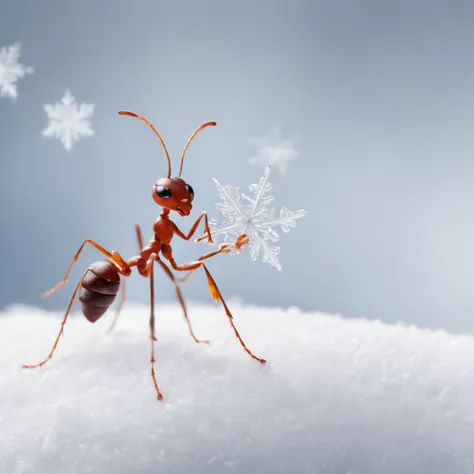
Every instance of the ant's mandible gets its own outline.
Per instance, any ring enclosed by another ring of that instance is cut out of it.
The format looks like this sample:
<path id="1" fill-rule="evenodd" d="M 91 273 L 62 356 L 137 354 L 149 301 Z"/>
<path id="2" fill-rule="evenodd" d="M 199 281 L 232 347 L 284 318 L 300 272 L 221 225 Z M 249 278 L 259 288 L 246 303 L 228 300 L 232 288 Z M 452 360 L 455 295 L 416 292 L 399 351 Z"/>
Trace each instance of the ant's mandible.
<path id="1" fill-rule="evenodd" d="M 174 259 L 170 242 L 175 234 L 186 241 L 191 239 L 203 218 L 209 245 L 213 243 L 206 211 L 202 212 L 187 234 L 183 233 L 169 217 L 171 210 L 183 216 L 187 216 L 191 213 L 194 189 L 181 178 L 182 169 L 186 152 L 191 142 L 199 131 L 209 126 L 215 126 L 217 122 L 207 122 L 198 127 L 188 140 L 182 154 L 178 176 L 171 179 L 171 160 L 164 141 L 154 126 L 143 117 L 129 111 L 120 111 L 119 114 L 134 117 L 146 123 L 154 132 L 163 146 L 168 164 L 168 177 L 159 179 L 153 184 L 152 194 L 153 200 L 162 208 L 162 212 L 153 225 L 154 238 L 144 247 L 140 226 L 135 226 L 139 249 L 139 255 L 125 261 L 119 253 L 114 251 L 110 252 L 91 239 L 86 239 L 75 254 L 63 280 L 42 296 L 48 296 L 64 285 L 67 281 L 72 268 L 86 244 L 91 245 L 109 259 L 94 263 L 86 271 L 75 288 L 60 326 L 60 330 L 46 359 L 34 365 L 24 365 L 23 368 L 35 368 L 43 366 L 54 354 L 78 291 L 83 314 L 92 324 L 102 317 L 115 299 L 119 291 L 121 280 L 120 276 L 129 277 L 134 266 L 140 275 L 150 279 L 150 302 L 151 376 L 158 400 L 162 400 L 163 396 L 156 381 L 154 348 L 155 336 L 154 297 L 154 265 L 156 261 L 174 285 L 191 337 L 198 343 L 208 343 L 197 338 L 193 332 L 179 284 L 187 279 L 197 269 L 202 268 L 206 274 L 210 293 L 213 299 L 221 302 L 235 335 L 245 352 L 262 364 L 267 361 L 255 356 L 246 346 L 233 322 L 233 317 L 214 280 L 203 261 L 218 254 L 231 252 L 230 244 L 221 244 L 218 250 L 206 254 L 194 261 L 178 265 Z M 125 280 L 123 280 L 122 297 L 110 329 L 114 326 L 125 300 Z M 177 280 L 168 265 L 160 258 L 160 253 L 169 263 L 172 269 L 181 272 L 189 272 L 183 279 Z M 236 239 L 235 246 L 237 250 L 248 242 L 248 237 L 243 233 Z"/>

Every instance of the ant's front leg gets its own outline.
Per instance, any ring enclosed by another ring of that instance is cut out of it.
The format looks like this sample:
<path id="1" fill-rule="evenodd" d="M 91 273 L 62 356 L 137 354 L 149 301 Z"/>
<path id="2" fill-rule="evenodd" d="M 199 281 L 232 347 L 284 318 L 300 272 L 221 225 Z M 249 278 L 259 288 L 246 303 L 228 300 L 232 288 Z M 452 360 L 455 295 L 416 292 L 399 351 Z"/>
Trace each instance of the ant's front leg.
<path id="1" fill-rule="evenodd" d="M 222 244 L 219 246 L 219 250 L 205 254 L 196 260 L 198 261 L 202 261 L 221 253 L 224 254 L 229 253 L 233 245 L 238 254 L 242 246 L 248 243 L 249 241 L 247 234 L 241 234 L 236 240 L 234 244 Z M 196 267 L 188 272 L 185 276 L 179 279 L 175 279 L 180 283 L 183 283 L 189 279 L 195 272 L 199 267 Z"/>
<path id="2" fill-rule="evenodd" d="M 206 233 L 208 238 L 207 243 L 213 245 L 213 242 L 211 233 L 208 220 L 207 212 L 204 210 L 195 222 L 190 230 L 186 236 L 180 229 L 179 229 L 175 223 L 171 221 L 173 228 L 174 232 L 181 238 L 185 240 L 189 240 L 193 236 L 197 229 L 203 217 L 204 218 L 205 224 L 204 232 Z"/>

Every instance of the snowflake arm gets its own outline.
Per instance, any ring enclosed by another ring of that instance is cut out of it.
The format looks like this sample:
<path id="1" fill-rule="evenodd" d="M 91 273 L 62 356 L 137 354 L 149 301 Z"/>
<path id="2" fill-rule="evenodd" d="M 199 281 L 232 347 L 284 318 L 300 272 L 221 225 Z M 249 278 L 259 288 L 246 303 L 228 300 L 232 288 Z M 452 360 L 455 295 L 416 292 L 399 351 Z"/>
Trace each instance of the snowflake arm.
<path id="1" fill-rule="evenodd" d="M 49 120 L 48 126 L 42 132 L 43 137 L 53 137 L 58 139 L 69 152 L 72 149 L 74 142 L 79 140 L 83 136 L 93 136 L 94 132 L 88 120 L 94 111 L 94 104 L 78 104 L 68 89 L 62 99 L 58 103 L 45 105 L 44 107 Z"/>
<path id="2" fill-rule="evenodd" d="M 288 233 L 292 228 L 296 227 L 296 219 L 300 218 L 306 215 L 307 211 L 303 209 L 294 212 L 289 210 L 284 206 L 280 211 L 280 217 L 276 219 L 269 221 L 265 222 L 265 226 L 271 226 L 280 225 L 282 232 Z M 260 224 L 256 225 L 260 227 Z"/>
<path id="3" fill-rule="evenodd" d="M 278 258 L 280 251 L 280 247 L 276 245 L 270 245 L 268 241 L 270 240 L 276 243 L 279 239 L 279 235 L 275 239 L 275 234 L 265 231 L 257 231 L 254 228 L 249 234 L 249 253 L 252 261 L 256 261 L 262 249 L 262 262 L 267 263 L 275 267 L 278 271 L 282 271 L 282 268 Z"/>
<path id="4" fill-rule="evenodd" d="M 249 185 L 250 197 L 242 193 L 239 188 L 230 186 L 222 186 L 217 179 L 213 179 L 218 191 L 218 197 L 221 201 L 216 204 L 217 209 L 221 212 L 224 220 L 220 223 L 215 219 L 210 220 L 211 235 L 224 235 L 224 243 L 232 243 L 239 235 L 246 233 L 249 238 L 248 249 L 252 261 L 256 261 L 258 257 L 262 254 L 262 261 L 269 264 L 279 270 L 283 270 L 278 259 L 280 248 L 277 244 L 280 237 L 274 228 L 279 226 L 284 233 L 289 232 L 291 228 L 296 227 L 296 220 L 302 217 L 307 213 L 304 209 L 294 212 L 282 207 L 279 217 L 273 217 L 274 209 L 268 207 L 273 201 L 275 197 L 271 194 L 272 186 L 268 180 L 271 168 L 267 166 L 264 173 L 258 184 Z M 204 236 L 197 240 L 202 242 Z M 230 253 L 235 254 L 235 250 Z"/>
<path id="5" fill-rule="evenodd" d="M 222 203 L 218 203 L 216 206 L 223 214 L 228 216 L 239 217 L 244 220 L 247 218 L 243 212 L 242 199 L 243 196 L 240 192 L 239 188 L 234 188 L 230 186 L 223 187 L 216 178 L 212 178 L 218 190 L 219 198 L 222 199 Z"/>
<path id="6" fill-rule="evenodd" d="M 267 182 L 269 177 L 270 171 L 270 166 L 266 166 L 265 170 L 264 175 L 259 181 L 258 185 L 250 185 L 249 188 L 251 192 L 255 194 L 255 198 L 253 202 L 251 215 L 255 217 L 255 213 L 260 206 L 260 211 L 264 210 L 262 204 L 266 205 L 270 204 L 273 200 L 273 195 L 268 196 L 268 194 L 271 190 L 271 184 Z M 265 197 L 264 201 L 261 200 Z M 248 200 L 252 201 L 249 197 Z"/>

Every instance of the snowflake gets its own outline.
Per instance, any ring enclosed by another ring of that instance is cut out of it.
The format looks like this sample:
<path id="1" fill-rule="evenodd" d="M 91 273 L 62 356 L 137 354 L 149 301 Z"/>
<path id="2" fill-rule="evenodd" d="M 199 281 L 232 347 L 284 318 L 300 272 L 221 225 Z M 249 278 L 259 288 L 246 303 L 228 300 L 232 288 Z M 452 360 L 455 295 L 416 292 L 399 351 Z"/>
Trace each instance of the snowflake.
<path id="1" fill-rule="evenodd" d="M 59 103 L 45 105 L 44 107 L 50 121 L 47 128 L 42 131 L 43 136 L 48 137 L 55 137 L 63 144 L 66 150 L 71 150 L 75 140 L 79 140 L 80 136 L 91 136 L 95 134 L 91 128 L 88 120 L 93 113 L 94 109 L 94 104 L 78 104 L 69 90 L 67 90 Z"/>
<path id="2" fill-rule="evenodd" d="M 249 143 L 257 147 L 256 154 L 249 159 L 250 164 L 257 164 L 268 165 L 277 167 L 283 176 L 286 172 L 290 161 L 297 159 L 299 157 L 299 153 L 296 149 L 295 141 L 291 139 L 283 139 L 280 130 L 276 130 L 264 138 L 253 138 L 249 139 Z"/>
<path id="3" fill-rule="evenodd" d="M 213 178 L 217 188 L 220 201 L 215 205 L 224 217 L 223 222 L 219 223 L 215 218 L 210 221 L 211 232 L 212 236 L 224 235 L 224 243 L 233 244 L 239 235 L 246 233 L 249 238 L 248 248 L 252 262 L 256 260 L 262 252 L 262 261 L 276 267 L 278 271 L 282 270 L 278 257 L 280 250 L 279 246 L 273 245 L 279 242 L 280 235 L 276 232 L 275 227 L 280 226 L 282 231 L 286 233 L 296 226 L 296 219 L 303 217 L 307 213 L 303 209 L 293 212 L 284 207 L 280 210 L 279 217 L 274 217 L 274 208 L 268 208 L 275 198 L 271 193 L 272 186 L 268 179 L 270 172 L 270 166 L 266 166 L 264 175 L 257 184 L 249 185 L 250 197 L 241 192 L 238 187 L 222 186 L 217 179 Z M 206 240 L 206 236 L 202 236 L 198 241 Z M 233 248 L 231 253 L 235 254 L 237 250 Z"/>
<path id="4" fill-rule="evenodd" d="M 27 74 L 32 74 L 35 70 L 31 67 L 27 67 L 18 62 L 19 60 L 21 44 L 19 43 L 7 47 L 3 47 L 0 51 L 0 97 L 8 97 L 15 101 L 18 95 L 16 82 Z"/>

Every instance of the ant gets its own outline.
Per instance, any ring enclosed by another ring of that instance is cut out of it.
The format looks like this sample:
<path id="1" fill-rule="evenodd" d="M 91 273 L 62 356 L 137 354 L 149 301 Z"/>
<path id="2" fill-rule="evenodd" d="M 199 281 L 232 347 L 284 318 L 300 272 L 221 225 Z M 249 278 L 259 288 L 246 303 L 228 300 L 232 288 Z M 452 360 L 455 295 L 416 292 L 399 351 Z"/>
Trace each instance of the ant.
<path id="1" fill-rule="evenodd" d="M 93 323 L 103 316 L 115 299 L 120 289 L 121 277 L 129 277 L 135 266 L 140 275 L 150 280 L 150 317 L 149 321 L 151 345 L 151 376 L 158 400 L 163 400 L 163 396 L 158 385 L 155 374 L 155 353 L 154 346 L 155 340 L 154 291 L 154 263 L 156 262 L 173 283 L 190 335 L 196 343 L 210 343 L 196 337 L 193 331 L 179 284 L 200 268 L 204 269 L 207 279 L 209 292 L 213 300 L 221 302 L 235 335 L 245 352 L 254 359 L 265 365 L 265 360 L 257 357 L 248 349 L 234 324 L 232 315 L 217 285 L 203 261 L 216 255 L 231 252 L 231 244 L 221 244 L 218 250 L 204 255 L 194 261 L 178 265 L 175 261 L 170 243 L 174 235 L 188 241 L 195 233 L 203 218 L 208 244 L 213 244 L 206 211 L 202 212 L 187 234 L 183 233 L 169 217 L 172 210 L 183 216 L 190 215 L 194 194 L 193 188 L 182 179 L 181 175 L 186 151 L 197 133 L 209 126 L 215 126 L 217 122 L 206 122 L 196 129 L 187 142 L 182 154 L 178 176 L 171 179 L 171 160 L 164 141 L 154 126 L 142 116 L 128 111 L 119 111 L 118 114 L 137 118 L 151 127 L 163 146 L 168 164 L 168 173 L 166 178 L 160 178 L 153 184 L 152 197 L 155 203 L 163 209 L 153 225 L 154 236 L 147 246 L 143 245 L 141 228 L 136 224 L 135 229 L 139 247 L 139 255 L 125 261 L 117 251 L 110 252 L 91 239 L 86 239 L 76 253 L 62 281 L 41 296 L 45 297 L 53 293 L 66 283 L 73 266 L 78 259 L 85 245 L 90 244 L 108 258 L 92 264 L 83 275 L 75 288 L 60 326 L 60 330 L 46 359 L 34 365 L 23 365 L 23 368 L 36 368 L 42 366 L 51 359 L 57 347 L 78 291 L 83 314 L 89 322 Z M 114 327 L 126 297 L 125 286 L 126 279 L 123 279 L 122 296 L 110 329 Z M 233 245 L 237 251 L 248 242 L 248 236 L 243 234 L 238 237 Z M 181 279 L 176 279 L 169 266 L 160 258 L 160 253 L 174 271 L 189 272 Z"/>

